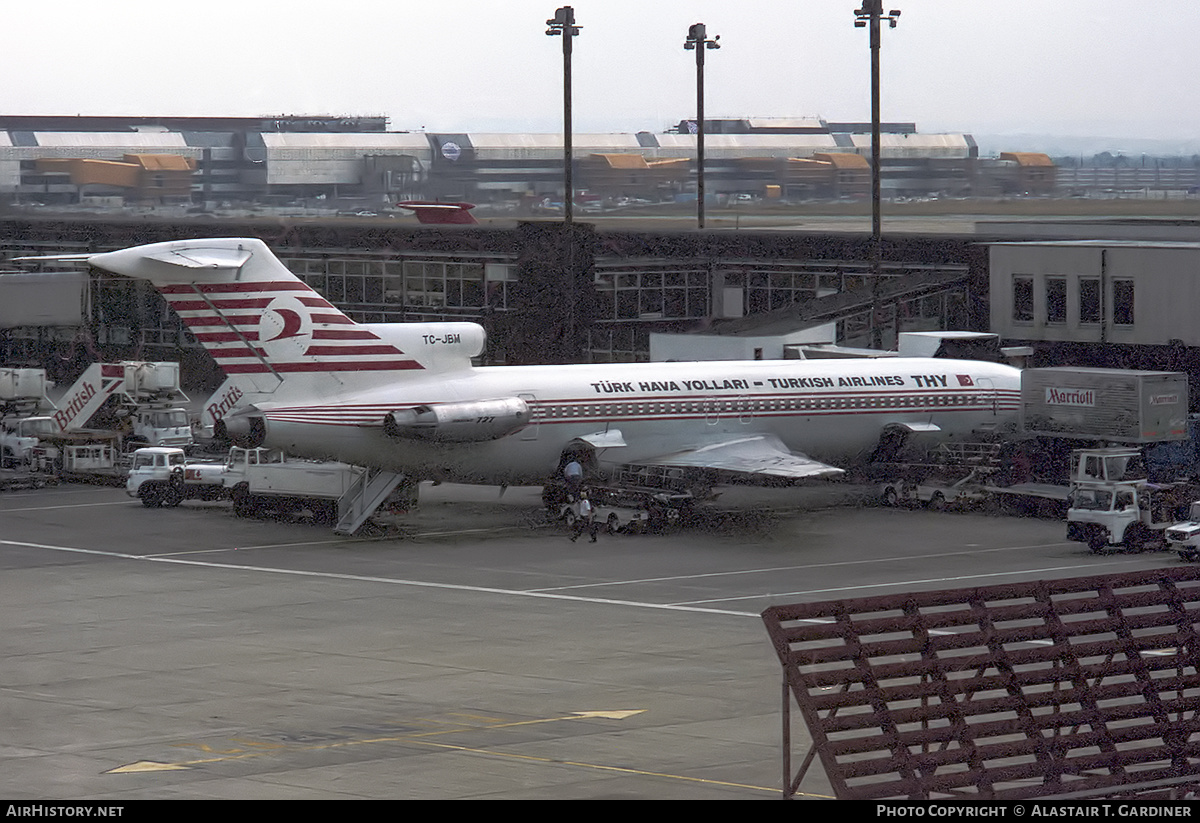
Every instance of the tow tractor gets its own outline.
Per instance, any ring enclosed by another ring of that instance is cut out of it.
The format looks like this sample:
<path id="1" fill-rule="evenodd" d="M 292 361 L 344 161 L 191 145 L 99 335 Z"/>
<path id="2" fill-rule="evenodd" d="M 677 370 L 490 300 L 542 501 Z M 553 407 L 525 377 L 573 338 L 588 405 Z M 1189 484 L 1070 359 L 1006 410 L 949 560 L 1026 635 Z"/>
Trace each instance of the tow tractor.
<path id="1" fill-rule="evenodd" d="M 592 503 L 594 520 L 610 534 L 642 534 L 649 530 L 675 524 L 679 519 L 679 505 L 686 497 L 681 495 L 671 495 L 669 492 L 589 485 L 585 488 Z M 573 527 L 576 519 L 571 503 L 566 502 L 559 504 L 559 519 L 568 527 Z"/>
<path id="2" fill-rule="evenodd" d="M 906 479 L 884 483 L 882 488 L 881 497 L 884 505 L 891 506 L 922 503 L 937 512 L 952 506 L 959 506 L 982 502 L 987 498 L 981 488 L 985 478 L 979 469 L 972 469 L 957 479 L 950 478 L 942 482 L 933 479 L 919 480 Z"/>
<path id="3" fill-rule="evenodd" d="M 711 497 L 711 489 L 687 485 L 692 480 L 681 468 L 638 465 L 621 465 L 603 482 L 589 482 L 584 485 L 595 510 L 594 517 L 610 533 L 622 532 L 632 534 L 661 529 L 679 523 L 684 512 L 696 502 Z M 559 481 L 544 486 L 542 498 L 548 513 L 569 526 L 573 525 L 574 519 L 566 486 Z"/>
<path id="4" fill-rule="evenodd" d="M 923 504 L 938 511 L 954 506 L 964 506 L 985 502 L 989 496 L 986 488 L 999 471 L 999 443 L 964 443 L 960 444 L 942 444 L 928 454 L 928 463 L 892 464 L 876 466 L 891 475 L 880 484 L 880 501 L 887 506 Z"/>

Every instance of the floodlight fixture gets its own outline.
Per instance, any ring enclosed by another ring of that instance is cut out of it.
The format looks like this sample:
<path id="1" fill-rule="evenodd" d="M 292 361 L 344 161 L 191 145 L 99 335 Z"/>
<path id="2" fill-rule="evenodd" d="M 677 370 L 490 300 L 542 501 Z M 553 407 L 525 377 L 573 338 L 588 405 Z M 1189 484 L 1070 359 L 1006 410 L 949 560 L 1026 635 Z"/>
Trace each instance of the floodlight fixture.
<path id="1" fill-rule="evenodd" d="M 891 28 L 895 28 L 900 14 L 900 10 L 891 10 L 884 15 L 882 0 L 862 0 L 862 7 L 855 10 L 855 27 L 869 27 L 869 42 L 871 54 L 871 111 L 872 133 L 871 153 L 872 187 L 872 229 L 871 262 L 873 303 L 872 322 L 874 329 L 874 345 L 881 347 L 881 335 L 878 306 L 879 298 L 881 259 L 881 184 L 880 71 L 881 19 L 887 19 Z"/>
<path id="2" fill-rule="evenodd" d="M 549 36 L 562 36 L 563 42 L 564 133 L 564 222 L 568 224 L 573 223 L 573 179 L 572 100 L 571 90 L 572 84 L 571 61 L 573 38 L 579 34 L 582 27 L 576 25 L 572 6 L 565 6 L 557 9 L 553 18 L 546 21 L 547 29 L 545 33 Z"/>
<path id="3" fill-rule="evenodd" d="M 720 49 L 719 35 L 708 40 L 705 23 L 697 23 L 690 26 L 684 48 L 695 51 L 696 59 L 697 117 L 696 121 L 697 147 L 697 210 L 698 228 L 705 228 L 704 146 L 705 126 L 704 103 L 704 55 L 706 50 Z"/>

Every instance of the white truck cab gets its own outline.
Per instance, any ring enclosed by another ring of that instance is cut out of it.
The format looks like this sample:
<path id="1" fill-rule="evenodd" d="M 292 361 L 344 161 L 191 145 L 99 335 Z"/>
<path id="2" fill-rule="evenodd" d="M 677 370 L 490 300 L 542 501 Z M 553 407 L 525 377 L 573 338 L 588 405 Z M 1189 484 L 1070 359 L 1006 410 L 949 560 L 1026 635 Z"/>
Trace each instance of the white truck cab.
<path id="1" fill-rule="evenodd" d="M 1093 552 L 1098 552 L 1109 546 L 1122 546 L 1134 548 L 1162 548 L 1166 537 L 1165 532 L 1175 521 L 1171 514 L 1175 508 L 1169 490 L 1145 482 L 1102 485 L 1075 484 L 1070 493 L 1068 515 L 1068 539 L 1086 543 Z"/>
<path id="2" fill-rule="evenodd" d="M 186 458 L 182 449 L 171 447 L 148 447 L 135 450 L 126 485 L 126 494 L 140 499 L 145 506 L 150 507 L 178 505 L 182 500 L 182 479 Z"/>
<path id="3" fill-rule="evenodd" d="M 226 496 L 223 480 L 224 463 L 188 462 L 182 447 L 145 447 L 134 451 L 125 490 L 129 496 L 139 498 L 146 507 L 175 506 L 186 499 L 216 500 Z"/>
<path id="4" fill-rule="evenodd" d="M 1187 520 L 1176 523 L 1167 529 L 1165 536 L 1170 550 L 1176 551 L 1183 560 L 1194 561 L 1200 558 L 1200 501 L 1193 501 L 1190 506 Z"/>
<path id="5" fill-rule="evenodd" d="M 148 408 L 137 410 L 133 416 L 131 436 L 133 440 L 153 446 L 167 447 L 174 446 L 184 448 L 192 446 L 194 441 L 191 427 L 187 412 L 181 408 Z"/>
<path id="6" fill-rule="evenodd" d="M 41 439 L 51 437 L 59 432 L 52 418 L 45 416 L 33 416 L 6 423 L 0 440 L 3 444 L 5 455 L 17 463 L 29 463 L 34 449 Z"/>

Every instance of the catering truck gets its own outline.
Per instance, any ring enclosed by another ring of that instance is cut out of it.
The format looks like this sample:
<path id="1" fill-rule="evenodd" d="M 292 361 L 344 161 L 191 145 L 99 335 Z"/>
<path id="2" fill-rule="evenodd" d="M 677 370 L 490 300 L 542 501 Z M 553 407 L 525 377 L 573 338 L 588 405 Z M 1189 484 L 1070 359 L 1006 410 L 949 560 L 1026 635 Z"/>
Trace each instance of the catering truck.
<path id="1" fill-rule="evenodd" d="M 1021 512 L 1056 513 L 1075 508 L 1076 530 L 1088 544 L 1123 545 L 1124 521 L 1135 519 L 1161 540 L 1162 521 L 1143 522 L 1161 496 L 1176 504 L 1177 484 L 1149 484 L 1142 488 L 1125 487 L 1117 494 L 1114 485 L 1089 486 L 1078 473 L 1078 449 L 1120 447 L 1137 458 L 1140 468 L 1143 451 L 1186 442 L 1192 432 L 1188 417 L 1188 382 L 1186 373 L 1067 367 L 1025 369 L 1022 373 L 1019 431 L 980 432 L 986 440 L 937 448 L 924 459 L 887 467 L 880 486 L 882 502 L 892 505 L 923 502 L 935 509 L 950 505 L 977 505 Z M 1130 495 L 1148 507 L 1136 518 L 1118 512 Z M 1101 528 L 1099 507 L 1104 508 L 1118 533 Z M 1163 465 L 1158 472 L 1173 479 L 1179 472 Z M 1147 484 L 1147 475 L 1142 467 L 1139 483 Z M 1071 496 L 1081 482 L 1080 493 Z"/>
<path id="2" fill-rule="evenodd" d="M 1067 539 L 1086 543 L 1091 551 L 1099 552 L 1108 547 L 1143 549 L 1165 549 L 1169 538 L 1168 531 L 1185 516 L 1195 491 L 1190 483 L 1152 483 L 1147 480 L 1144 462 L 1140 450 L 1126 447 L 1075 450 L 1071 457 L 1071 487 L 1067 520 Z"/>
<path id="3" fill-rule="evenodd" d="M 38 438 L 32 427 L 24 421 L 41 416 L 53 410 L 54 406 L 47 396 L 47 389 L 52 385 L 43 369 L 23 368 L 2 368 L 0 372 L 0 462 L 4 467 L 28 465 L 33 448 L 38 444 Z"/>
<path id="4" fill-rule="evenodd" d="M 1024 434 L 1129 445 L 1184 440 L 1188 435 L 1188 382 L 1186 373 L 1074 367 L 1024 369 L 1021 376 L 1021 428 Z"/>

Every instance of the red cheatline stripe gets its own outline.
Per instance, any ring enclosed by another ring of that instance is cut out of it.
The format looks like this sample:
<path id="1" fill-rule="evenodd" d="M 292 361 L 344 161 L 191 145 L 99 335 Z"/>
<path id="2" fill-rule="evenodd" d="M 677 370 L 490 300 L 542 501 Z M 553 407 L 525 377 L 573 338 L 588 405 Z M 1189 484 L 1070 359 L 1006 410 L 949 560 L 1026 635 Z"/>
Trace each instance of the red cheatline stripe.
<path id="1" fill-rule="evenodd" d="M 379 361 L 295 363 L 272 363 L 270 370 L 265 364 L 256 363 L 221 365 L 222 370 L 229 374 L 266 373 L 272 370 L 283 373 L 312 372 L 327 372 L 332 373 L 370 371 L 391 371 L 420 370 L 424 368 L 416 361 L 406 360 L 394 361 Z"/>
<path id="2" fill-rule="evenodd" d="M 266 308 L 270 303 L 272 298 L 265 297 L 261 298 L 215 299 L 209 303 L 201 301 L 170 300 L 171 305 L 177 312 L 186 311 L 200 311 L 216 309 L 247 309 Z"/>
<path id="3" fill-rule="evenodd" d="M 330 309 L 337 311 L 334 306 L 322 297 L 314 293 L 312 296 L 302 296 L 297 298 L 301 304 L 309 307 Z"/>
<path id="4" fill-rule="evenodd" d="M 694 394 L 680 395 L 658 394 L 628 394 L 616 393 L 577 398 L 555 399 L 554 404 L 639 403 L 692 402 L 746 398 L 752 401 L 765 400 L 849 400 L 857 402 L 878 398 L 896 399 L 919 402 L 942 396 L 966 396 L 977 402 L 990 404 L 994 400 L 998 402 L 1016 402 L 1019 398 L 1019 391 L 1015 390 L 976 390 L 883 392 L 875 393 L 847 392 L 798 392 L 790 393 L 770 392 L 761 394 L 744 390 L 724 390 L 719 394 Z"/>
<path id="5" fill-rule="evenodd" d="M 182 316 L 181 318 L 189 327 L 204 326 L 231 326 L 256 324 L 260 321 L 260 317 L 256 315 L 252 315 L 222 318 L 217 316 L 208 315 L 194 317 Z"/>
<path id="6" fill-rule="evenodd" d="M 312 313 L 311 318 L 314 323 L 320 323 L 343 324 L 355 325 L 354 321 L 344 315 L 339 314 L 335 315 L 320 314 Z"/>
<path id="7" fill-rule="evenodd" d="M 214 293 L 239 293 L 277 291 L 313 291 L 310 287 L 297 280 L 287 280 L 283 281 L 274 281 L 211 283 L 191 285 L 163 285 L 158 287 L 163 294 L 193 294 L 197 291 L 207 294 Z"/>
<path id="8" fill-rule="evenodd" d="M 272 421 L 314 425 L 360 426 L 365 425 L 378 425 L 382 422 L 378 417 L 365 415 L 360 413 L 337 415 L 328 412 L 308 413 L 302 409 L 294 412 L 280 409 L 267 411 L 264 416 Z M 582 416 L 566 418 L 539 418 L 534 421 L 541 425 L 601 423 L 616 420 L 637 420 L 651 422 L 665 422 L 708 419 L 704 414 L 644 414 L 612 417 L 608 416 Z M 757 419 L 819 416 L 823 417 L 852 415 L 859 416 L 865 413 L 873 413 L 879 416 L 886 416 L 888 412 L 859 409 L 817 412 L 800 415 L 795 412 L 756 413 L 752 416 Z M 724 411 L 719 415 L 723 420 L 738 416 L 736 412 Z M 969 409 L 943 410 L 944 411 L 969 411 Z M 919 413 L 923 410 L 916 410 L 912 413 Z M 893 413 L 900 410 L 889 410 Z"/>
<path id="9" fill-rule="evenodd" d="M 238 357 L 252 357 L 256 358 L 265 357 L 265 352 L 260 349 L 241 347 L 243 348 L 213 348 L 209 350 L 214 359 L 219 361 L 227 358 Z"/>
<path id="10" fill-rule="evenodd" d="M 254 330 L 247 330 L 241 333 L 231 331 L 225 332 L 195 332 L 194 335 L 197 340 L 202 343 L 239 342 L 244 340 L 251 341 L 258 339 L 258 332 Z"/>
<path id="11" fill-rule="evenodd" d="M 312 339 L 322 339 L 331 340 L 335 339 L 348 340 L 379 340 L 377 336 L 369 331 L 357 329 L 314 329 L 312 333 Z"/>
<path id="12" fill-rule="evenodd" d="M 390 355 L 403 354 L 399 350 L 389 345 L 340 345 L 322 346 L 312 345 L 304 352 L 305 356 L 334 356 L 357 355 Z"/>

